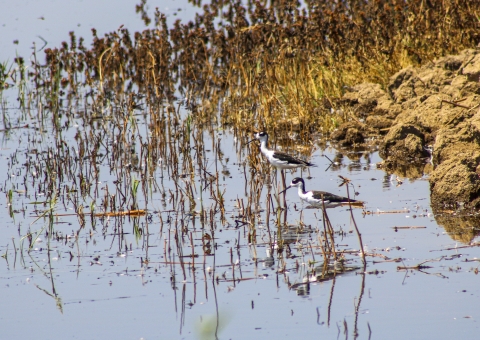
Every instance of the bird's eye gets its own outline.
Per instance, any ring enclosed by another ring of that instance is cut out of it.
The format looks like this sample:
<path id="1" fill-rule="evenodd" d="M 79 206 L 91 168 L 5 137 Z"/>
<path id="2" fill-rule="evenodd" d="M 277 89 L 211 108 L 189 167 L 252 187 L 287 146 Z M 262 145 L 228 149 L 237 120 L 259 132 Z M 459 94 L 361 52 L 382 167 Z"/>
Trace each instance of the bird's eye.
<path id="1" fill-rule="evenodd" d="M 264 136 L 267 134 L 265 132 L 261 132 L 260 131 L 259 136 Z"/>

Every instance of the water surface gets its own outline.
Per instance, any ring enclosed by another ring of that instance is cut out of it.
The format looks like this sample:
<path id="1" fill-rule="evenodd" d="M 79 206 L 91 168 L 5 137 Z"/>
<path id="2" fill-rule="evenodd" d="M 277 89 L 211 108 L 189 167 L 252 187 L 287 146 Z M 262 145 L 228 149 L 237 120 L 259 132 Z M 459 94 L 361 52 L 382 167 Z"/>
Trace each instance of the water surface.
<path id="1" fill-rule="evenodd" d="M 438 224 L 430 208 L 428 175 L 418 179 L 398 179 L 376 166 L 381 160 L 375 151 L 339 150 L 315 140 L 310 160 L 318 166 L 307 171 L 286 172 L 287 182 L 301 174 L 306 180 L 307 188 L 347 195 L 338 175 L 349 177 L 358 199 L 366 201 L 366 210 L 354 209 L 353 216 L 361 232 L 367 259 L 365 272 L 358 254 L 359 245 L 350 213 L 346 207 L 327 210 L 334 227 L 336 248 L 345 252 L 346 264 L 355 269 L 326 280 L 304 284 L 311 275 L 310 268 L 321 265 L 322 255 L 318 246 L 324 226 L 321 209 L 307 209 L 292 188 L 286 195 L 288 228 L 276 226 L 277 216 L 268 207 L 277 208 L 278 178 L 253 147 L 246 146 L 250 133 L 239 134 L 229 127 L 190 123 L 189 112 L 179 101 L 181 122 L 152 147 L 152 118 L 142 109 L 136 110 L 133 123 L 123 132 L 115 118 L 104 117 L 95 124 L 87 125 L 82 105 L 72 105 L 74 114 L 61 116 L 61 130 L 49 120 L 31 119 L 15 105 L 15 91 L 5 92 L 5 115 L 25 128 L 2 131 L 0 189 L 7 199 L 0 203 L 3 223 L 0 233 L 0 288 L 4 303 L 0 316 L 3 337 L 10 338 L 62 339 L 67 338 L 185 338 L 226 339 L 299 337 L 405 339 L 473 337 L 477 332 L 479 290 L 478 279 L 478 247 L 465 247 L 475 240 L 475 231 L 463 238 L 448 233 Z M 141 26 L 141 21 L 127 5 L 117 7 L 118 14 L 111 19 L 95 16 L 90 3 L 79 3 L 81 28 L 89 25 L 109 31 L 132 21 Z M 53 41 L 61 41 L 57 34 L 68 36 L 68 14 L 57 16 L 63 20 L 49 20 L 56 5 L 43 3 L 46 15 L 35 12 L 35 6 L 8 5 L 19 15 L 44 16 Z M 130 206 L 148 210 L 145 216 L 90 216 L 92 206 L 95 212 L 129 211 Z M 23 41 L 38 33 L 37 21 L 26 20 L 17 33 L 26 35 L 18 46 L 24 48 Z M 278 253 L 278 236 L 285 239 L 283 252 Z M 246 219 L 245 207 L 251 207 L 253 219 Z M 183 4 L 184 13 L 193 13 L 189 4 Z M 158 157 L 145 155 L 148 150 L 158 152 Z M 135 195 L 132 187 L 140 180 L 140 184 Z M 251 163 L 254 159 L 261 161 L 257 168 Z M 33 236 L 29 252 L 29 231 Z M 339 160 L 333 167 L 328 159 Z M 281 136 L 271 136 L 273 144 Z M 85 215 L 78 214 L 80 205 Z M 39 117 L 35 108 L 32 117 Z"/>

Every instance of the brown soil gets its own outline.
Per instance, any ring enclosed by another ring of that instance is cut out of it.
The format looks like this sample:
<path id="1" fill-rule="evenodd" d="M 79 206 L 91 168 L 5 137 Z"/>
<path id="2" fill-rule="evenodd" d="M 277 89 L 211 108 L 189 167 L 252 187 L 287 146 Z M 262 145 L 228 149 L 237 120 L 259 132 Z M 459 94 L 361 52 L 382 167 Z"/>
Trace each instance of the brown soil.
<path id="1" fill-rule="evenodd" d="M 343 145 L 362 143 L 373 135 L 381 135 L 380 154 L 384 160 L 381 165 L 400 176 L 417 177 L 431 171 L 429 179 L 431 188 L 431 196 L 432 206 L 438 209 L 465 207 L 480 208 L 480 111 L 480 50 L 465 50 L 459 55 L 443 57 L 420 68 L 406 68 L 392 76 L 386 90 L 377 84 L 359 84 L 344 95 L 342 103 L 354 112 L 359 122 L 343 124 L 331 137 Z M 433 147 L 433 159 L 428 147 Z"/>

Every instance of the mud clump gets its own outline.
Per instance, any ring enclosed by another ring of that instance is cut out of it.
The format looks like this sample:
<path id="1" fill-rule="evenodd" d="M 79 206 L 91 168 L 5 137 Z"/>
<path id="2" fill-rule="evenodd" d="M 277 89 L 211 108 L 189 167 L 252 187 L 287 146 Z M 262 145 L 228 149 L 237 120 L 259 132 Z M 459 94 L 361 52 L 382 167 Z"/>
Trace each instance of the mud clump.
<path id="1" fill-rule="evenodd" d="M 332 133 L 330 137 L 335 141 L 339 142 L 343 146 L 357 145 L 356 144 L 364 143 L 366 138 L 368 134 L 368 130 L 365 125 L 361 124 L 357 122 L 349 122 L 344 124 L 338 129 Z"/>
<path id="2" fill-rule="evenodd" d="M 432 198 L 432 203 L 441 204 L 450 204 L 454 203 L 458 204 L 467 203 L 470 207 L 480 207 L 480 198 L 478 193 L 480 192 L 480 181 L 477 171 L 480 158 L 480 151 L 473 146 L 460 143 L 449 146 L 450 153 L 448 157 L 436 167 L 430 178 L 430 182 Z M 452 197 L 450 201 L 446 200 L 442 200 L 442 197 Z"/>
<path id="3" fill-rule="evenodd" d="M 382 158 L 399 161 L 406 161 L 417 160 L 429 157 L 429 152 L 424 148 L 425 140 L 425 134 L 418 128 L 414 125 L 410 124 L 398 124 L 393 126 L 384 138 L 380 154 Z"/>
<path id="4" fill-rule="evenodd" d="M 462 51 L 459 55 L 444 57 L 429 63 L 420 68 L 409 67 L 398 72 L 392 76 L 386 90 L 375 84 L 362 84 L 355 87 L 343 96 L 343 103 L 352 110 L 360 123 L 366 126 L 362 131 L 376 130 L 377 135 L 385 135 L 380 145 L 380 155 L 384 160 L 382 165 L 393 172 L 423 174 L 421 168 L 427 164 L 434 167 L 430 177 L 432 205 L 480 208 L 480 110 L 480 50 L 470 50 Z M 349 132 L 355 124 L 341 126 L 335 136 L 340 143 L 348 143 Z M 416 171 L 407 171 L 409 165 Z"/>

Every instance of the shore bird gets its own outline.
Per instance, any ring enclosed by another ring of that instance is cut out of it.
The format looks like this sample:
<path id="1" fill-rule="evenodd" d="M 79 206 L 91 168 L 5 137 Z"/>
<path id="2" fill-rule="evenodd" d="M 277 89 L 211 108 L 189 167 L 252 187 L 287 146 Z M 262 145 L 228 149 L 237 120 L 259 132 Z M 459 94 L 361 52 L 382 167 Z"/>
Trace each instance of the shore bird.
<path id="1" fill-rule="evenodd" d="M 349 206 L 349 200 L 351 205 L 357 207 L 362 207 L 365 202 L 352 199 L 350 200 L 346 197 L 339 196 L 328 192 L 322 191 L 305 191 L 305 184 L 303 178 L 297 177 L 292 180 L 290 185 L 284 189 L 281 193 L 284 192 L 290 188 L 294 187 L 298 187 L 298 195 L 300 199 L 308 203 L 314 207 L 321 208 L 325 205 L 325 208 L 332 208 L 340 206 Z"/>
<path id="2" fill-rule="evenodd" d="M 295 169 L 301 167 L 307 167 L 316 166 L 315 164 L 305 161 L 290 155 L 289 154 L 271 149 L 268 148 L 268 134 L 265 132 L 259 132 L 254 135 L 255 139 L 253 139 L 246 144 L 249 144 L 257 139 L 260 141 L 260 149 L 261 153 L 265 156 L 271 165 L 281 170 L 286 169 Z"/>

